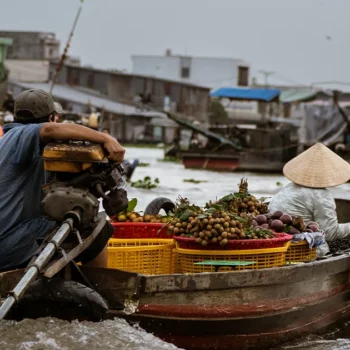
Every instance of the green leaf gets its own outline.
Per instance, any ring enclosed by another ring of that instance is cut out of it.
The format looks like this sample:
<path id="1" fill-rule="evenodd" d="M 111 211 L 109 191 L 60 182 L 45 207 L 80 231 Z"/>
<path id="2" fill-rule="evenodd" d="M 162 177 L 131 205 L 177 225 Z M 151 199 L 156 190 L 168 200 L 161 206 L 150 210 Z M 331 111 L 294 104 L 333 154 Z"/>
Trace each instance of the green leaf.
<path id="1" fill-rule="evenodd" d="M 138 199 L 135 198 L 131 199 L 128 203 L 127 212 L 130 212 L 134 210 L 137 204 L 137 200 Z"/>
<path id="2" fill-rule="evenodd" d="M 194 212 L 198 212 L 200 209 L 200 207 L 195 205 L 192 205 L 188 206 L 188 209 Z"/>
<path id="3" fill-rule="evenodd" d="M 187 210 L 180 216 L 180 220 L 182 221 L 186 221 L 191 215 L 191 212 L 188 210 Z"/>
<path id="4" fill-rule="evenodd" d="M 223 206 L 216 204 L 212 204 L 211 207 L 218 211 L 222 211 L 223 210 Z"/>
<path id="5" fill-rule="evenodd" d="M 212 215 L 210 214 L 214 214 L 217 210 L 214 208 L 213 207 L 209 208 L 207 211 L 206 209 L 206 213 Z"/>
<path id="6" fill-rule="evenodd" d="M 235 197 L 235 195 L 234 194 L 230 194 L 228 195 L 227 195 L 221 198 L 221 201 L 230 201 L 234 199 Z"/>

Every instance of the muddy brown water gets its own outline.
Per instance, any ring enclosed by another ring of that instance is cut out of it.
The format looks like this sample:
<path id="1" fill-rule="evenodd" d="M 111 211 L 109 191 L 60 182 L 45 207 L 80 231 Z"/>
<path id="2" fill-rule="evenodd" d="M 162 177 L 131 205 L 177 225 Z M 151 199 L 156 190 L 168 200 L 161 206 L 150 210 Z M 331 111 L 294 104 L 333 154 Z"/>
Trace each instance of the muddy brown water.
<path id="1" fill-rule="evenodd" d="M 97 349 L 110 350 L 172 350 L 178 348 L 161 340 L 139 328 L 130 326 L 123 320 L 117 319 L 98 323 L 84 322 L 68 322 L 51 318 L 44 318 L 36 320 L 24 320 L 20 322 L 6 321 L 0 322 L 0 350 L 93 350 Z M 243 177 L 248 178 L 250 192 L 257 196 L 269 197 L 274 195 L 280 188 L 289 182 L 280 174 L 228 173 L 220 173 L 205 171 L 184 169 L 181 164 L 157 161 L 163 157 L 163 151 L 158 149 L 145 149 L 129 148 L 125 157 L 132 159 L 138 158 L 145 163 L 149 163 L 149 167 L 141 167 L 136 170 L 132 180 L 137 180 L 149 176 L 153 179 L 158 176 L 160 183 L 159 188 L 148 190 L 128 188 L 129 198 L 138 197 L 138 210 L 142 211 L 151 200 L 160 196 L 167 197 L 174 200 L 180 195 L 184 196 L 194 203 L 204 205 L 206 201 L 236 191 L 239 180 Z M 281 350 L 293 349 L 297 350 L 312 349 L 319 350 L 350 349 L 350 326 L 344 323 L 344 327 L 324 336 L 311 335 L 284 345 L 275 349 Z M 346 184 L 334 190 L 334 195 L 350 199 L 350 185 Z M 207 182 L 199 184 L 184 182 L 185 179 L 203 180 Z"/>

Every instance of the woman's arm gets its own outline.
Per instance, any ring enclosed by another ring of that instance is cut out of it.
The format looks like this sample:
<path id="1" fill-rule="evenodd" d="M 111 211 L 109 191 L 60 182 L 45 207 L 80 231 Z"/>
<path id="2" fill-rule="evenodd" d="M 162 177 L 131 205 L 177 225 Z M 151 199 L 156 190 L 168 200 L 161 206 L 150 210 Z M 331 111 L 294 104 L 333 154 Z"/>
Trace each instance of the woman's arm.
<path id="1" fill-rule="evenodd" d="M 350 223 L 343 224 L 339 224 L 338 221 L 335 202 L 333 197 L 329 190 L 324 190 L 320 191 L 318 190 L 315 196 L 314 221 L 317 222 L 322 230 L 325 231 L 325 236 L 327 241 L 332 241 L 346 238 L 350 238 Z"/>

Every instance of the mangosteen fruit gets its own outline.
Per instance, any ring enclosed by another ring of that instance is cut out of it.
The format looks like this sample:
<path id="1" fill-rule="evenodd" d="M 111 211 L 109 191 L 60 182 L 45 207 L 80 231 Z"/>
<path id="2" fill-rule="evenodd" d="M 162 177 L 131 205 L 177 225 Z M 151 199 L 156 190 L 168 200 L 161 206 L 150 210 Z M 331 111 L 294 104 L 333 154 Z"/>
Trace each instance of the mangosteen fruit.
<path id="1" fill-rule="evenodd" d="M 288 214 L 283 214 L 280 218 L 280 219 L 283 223 L 283 224 L 287 225 L 291 225 L 293 220 L 292 221 L 292 217 Z"/>
<path id="2" fill-rule="evenodd" d="M 277 219 L 275 219 L 275 221 L 274 219 L 270 225 L 270 228 L 276 232 L 283 232 L 284 228 L 284 225 L 282 221 Z"/>
<path id="3" fill-rule="evenodd" d="M 280 218 L 283 214 L 284 213 L 280 211 L 276 211 L 272 214 L 272 218 L 275 219 L 280 219 Z"/>
<path id="4" fill-rule="evenodd" d="M 293 227 L 289 230 L 289 234 L 293 235 L 298 234 L 300 234 L 300 231 L 297 229 Z"/>
<path id="5" fill-rule="evenodd" d="M 257 215 L 255 218 L 255 219 L 259 225 L 265 224 L 267 221 L 267 219 L 265 215 L 259 214 L 261 215 Z"/>

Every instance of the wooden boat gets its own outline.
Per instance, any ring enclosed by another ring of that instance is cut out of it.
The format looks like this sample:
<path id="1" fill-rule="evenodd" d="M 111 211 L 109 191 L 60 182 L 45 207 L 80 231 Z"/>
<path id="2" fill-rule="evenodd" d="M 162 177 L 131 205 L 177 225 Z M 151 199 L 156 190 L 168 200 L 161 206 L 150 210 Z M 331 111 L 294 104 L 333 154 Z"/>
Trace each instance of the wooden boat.
<path id="1" fill-rule="evenodd" d="M 73 273 L 71 278 L 85 284 L 88 280 L 96 291 L 102 295 L 109 304 L 108 318 L 120 317 L 131 323 L 138 323 L 141 327 L 166 341 L 188 350 L 203 349 L 266 349 L 309 333 L 323 332 L 329 327 L 350 318 L 350 293 L 349 288 L 350 266 L 350 256 L 348 252 L 341 255 L 309 263 L 276 268 L 215 273 L 163 275 L 149 276 L 109 269 L 82 268 L 85 280 Z M 36 302 L 22 303 L 10 314 L 10 318 L 19 319 L 23 317 L 55 316 L 70 319 L 87 317 L 78 308 L 67 305 L 63 308 L 61 303 L 47 303 L 39 300 Z M 18 281 L 22 275 L 21 269 L 0 274 L 0 293 L 3 297 Z M 350 200 L 337 200 L 338 217 L 340 222 L 350 221 Z"/>
<path id="2" fill-rule="evenodd" d="M 253 128 L 247 126 L 233 127 L 228 126 L 223 130 L 228 134 L 235 134 L 229 139 L 219 134 L 224 131 L 220 128 L 208 130 L 198 127 L 187 121 L 172 117 L 178 124 L 187 129 L 191 130 L 192 134 L 200 134 L 209 140 L 205 147 L 193 147 L 189 144 L 187 150 L 181 149 L 173 145 L 168 149 L 165 150 L 165 157 L 176 157 L 182 160 L 185 168 L 196 169 L 204 169 L 218 171 L 245 171 L 268 172 L 276 172 L 281 173 L 284 165 L 291 159 L 297 155 L 298 145 L 294 139 L 295 127 L 282 120 L 271 122 L 267 125 L 257 125 Z"/>
<path id="3" fill-rule="evenodd" d="M 297 146 L 292 146 L 287 149 L 265 150 L 263 154 L 260 150 L 249 149 L 239 153 L 231 151 L 219 151 L 213 152 L 206 150 L 186 151 L 177 153 L 180 158 L 181 158 L 185 168 L 194 169 L 203 169 L 217 171 L 225 171 L 229 172 L 234 171 L 245 171 L 264 172 L 273 173 L 271 172 L 281 173 L 285 164 L 291 159 L 297 155 Z"/>

